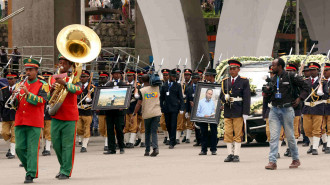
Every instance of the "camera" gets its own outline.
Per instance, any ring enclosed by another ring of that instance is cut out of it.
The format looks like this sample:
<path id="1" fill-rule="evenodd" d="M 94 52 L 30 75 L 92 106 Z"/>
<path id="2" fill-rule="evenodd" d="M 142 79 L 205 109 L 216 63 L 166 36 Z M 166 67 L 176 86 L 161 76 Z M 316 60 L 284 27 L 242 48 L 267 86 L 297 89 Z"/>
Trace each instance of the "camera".
<path id="1" fill-rule="evenodd" d="M 263 85 L 262 90 L 263 94 L 267 95 L 272 94 L 274 89 L 272 88 L 274 88 L 273 83 L 272 83 L 270 78 L 268 76 L 266 79 L 266 84 Z"/>

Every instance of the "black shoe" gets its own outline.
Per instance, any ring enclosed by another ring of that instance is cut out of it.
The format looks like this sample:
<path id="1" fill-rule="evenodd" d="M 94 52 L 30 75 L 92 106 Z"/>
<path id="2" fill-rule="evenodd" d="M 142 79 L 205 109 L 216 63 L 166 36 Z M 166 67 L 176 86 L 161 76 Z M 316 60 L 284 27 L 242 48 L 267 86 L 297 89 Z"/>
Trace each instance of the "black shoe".
<path id="1" fill-rule="evenodd" d="M 60 174 L 61 175 L 60 171 L 55 177 L 55 178 L 59 178 Z"/>
<path id="2" fill-rule="evenodd" d="M 325 154 L 330 154 L 330 147 L 327 147 L 325 150 Z"/>
<path id="3" fill-rule="evenodd" d="M 125 152 L 125 151 L 122 147 L 120 150 L 120 154 L 124 154 Z"/>
<path id="4" fill-rule="evenodd" d="M 134 148 L 134 147 L 133 143 L 127 143 L 126 146 L 126 148 Z"/>
<path id="5" fill-rule="evenodd" d="M 211 154 L 213 155 L 217 155 L 216 151 L 212 151 Z"/>
<path id="6" fill-rule="evenodd" d="M 194 142 L 197 142 L 197 139 L 194 139 Z"/>
<path id="7" fill-rule="evenodd" d="M 63 175 L 65 174 L 60 174 L 58 178 L 60 180 L 64 180 L 69 179 L 69 176 Z"/>
<path id="8" fill-rule="evenodd" d="M 174 149 L 174 146 L 173 145 L 169 145 L 169 149 Z"/>
<path id="9" fill-rule="evenodd" d="M 50 151 L 46 150 L 45 149 L 42 153 L 43 156 L 50 156 L 51 155 Z"/>
<path id="10" fill-rule="evenodd" d="M 141 142 L 140 147 L 145 147 L 145 143 L 143 142 Z"/>
<path id="11" fill-rule="evenodd" d="M 186 139 L 185 143 L 190 143 L 190 139 Z"/>
<path id="12" fill-rule="evenodd" d="M 327 147 L 327 143 L 323 143 L 322 152 L 326 152 L 325 151 Z"/>
<path id="13" fill-rule="evenodd" d="M 305 142 L 304 142 L 302 146 L 304 147 L 308 147 L 309 145 L 309 143 Z"/>
<path id="14" fill-rule="evenodd" d="M 313 145 L 312 144 L 307 152 L 307 154 L 311 154 L 312 152 Z"/>
<path id="15" fill-rule="evenodd" d="M 283 140 L 281 144 L 281 146 L 285 146 L 286 144 L 285 140 Z"/>
<path id="16" fill-rule="evenodd" d="M 318 151 L 316 149 L 312 149 L 312 155 L 318 155 Z"/>
<path id="17" fill-rule="evenodd" d="M 12 155 L 10 152 L 7 158 L 10 159 L 14 159 L 15 157 L 15 155 Z"/>
<path id="18" fill-rule="evenodd" d="M 232 162 L 234 157 L 235 156 L 231 154 L 229 155 L 228 155 L 226 159 L 225 158 L 224 162 Z"/>
<path id="19" fill-rule="evenodd" d="M 278 160 L 280 158 L 280 154 L 278 153 L 276 157 Z"/>
<path id="20" fill-rule="evenodd" d="M 285 156 L 289 157 L 289 153 L 291 156 L 290 151 L 290 150 L 291 149 L 287 148 L 285 154 L 284 152 L 284 156 Z"/>
<path id="21" fill-rule="evenodd" d="M 165 145 L 167 141 L 167 137 L 165 137 L 163 142 Z"/>
<path id="22" fill-rule="evenodd" d="M 10 156 L 8 155 L 11 154 L 11 152 L 9 148 L 7 154 L 6 152 L 6 157 Z"/>
<path id="23" fill-rule="evenodd" d="M 21 163 L 20 165 L 19 163 L 19 167 L 23 167 L 25 166 Z"/>
<path id="24" fill-rule="evenodd" d="M 25 179 L 24 183 L 33 183 L 33 179 L 35 179 L 29 175 L 25 177 Z"/>
<path id="25" fill-rule="evenodd" d="M 198 154 L 201 155 L 207 155 L 207 152 L 202 151 Z"/>
<path id="26" fill-rule="evenodd" d="M 183 143 L 186 142 L 186 136 L 184 136 L 181 142 Z"/>
<path id="27" fill-rule="evenodd" d="M 165 145 L 170 145 L 169 140 L 167 140 Z"/>
<path id="28" fill-rule="evenodd" d="M 141 139 L 138 139 L 138 141 L 137 139 L 135 143 L 134 146 L 138 146 L 141 142 Z"/>
<path id="29" fill-rule="evenodd" d="M 77 144 L 81 146 L 82 144 L 82 142 L 77 142 L 79 143 Z"/>
<path id="30" fill-rule="evenodd" d="M 87 152 L 87 149 L 84 147 L 82 147 L 80 151 L 82 153 Z"/>
<path id="31" fill-rule="evenodd" d="M 113 151 L 109 150 L 103 153 L 104 154 L 106 155 L 111 154 L 116 154 L 116 151 Z"/>
<path id="32" fill-rule="evenodd" d="M 233 158 L 233 162 L 240 162 L 240 160 L 239 156 L 235 155 Z"/>
<path id="33" fill-rule="evenodd" d="M 108 146 L 104 146 L 104 151 L 108 151 Z"/>
<path id="34" fill-rule="evenodd" d="M 152 153 L 150 155 L 151 157 L 155 157 L 159 154 L 159 150 L 158 149 L 154 149 Z"/>
<path id="35" fill-rule="evenodd" d="M 176 139 L 176 144 L 180 144 L 180 140 L 178 139 Z"/>
<path id="36" fill-rule="evenodd" d="M 194 147 L 201 146 L 201 144 L 199 143 L 197 143 L 193 145 Z"/>

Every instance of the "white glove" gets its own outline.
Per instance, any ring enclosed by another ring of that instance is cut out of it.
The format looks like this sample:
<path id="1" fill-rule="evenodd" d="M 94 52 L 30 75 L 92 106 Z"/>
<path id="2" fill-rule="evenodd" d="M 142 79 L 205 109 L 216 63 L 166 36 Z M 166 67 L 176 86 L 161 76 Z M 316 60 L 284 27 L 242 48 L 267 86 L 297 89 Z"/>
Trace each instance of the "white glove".
<path id="1" fill-rule="evenodd" d="M 88 98 L 86 98 L 86 102 L 88 102 L 88 103 L 92 101 L 92 99 Z"/>
<path id="2" fill-rule="evenodd" d="M 180 111 L 180 114 L 184 114 L 184 111 Z"/>
<path id="3" fill-rule="evenodd" d="M 183 94 L 183 98 L 186 98 L 186 96 L 187 95 Z"/>
<path id="4" fill-rule="evenodd" d="M 138 94 L 134 94 L 135 99 L 139 99 L 140 97 L 140 95 Z"/>
<path id="5" fill-rule="evenodd" d="M 246 121 L 249 116 L 247 115 L 243 115 L 243 119 L 245 123 Z"/>
<path id="6" fill-rule="evenodd" d="M 189 113 L 187 111 L 185 114 L 185 118 L 188 119 L 189 117 Z"/>
<path id="7" fill-rule="evenodd" d="M 230 95 L 229 94 L 225 94 L 225 100 L 228 101 L 229 101 L 230 97 Z"/>

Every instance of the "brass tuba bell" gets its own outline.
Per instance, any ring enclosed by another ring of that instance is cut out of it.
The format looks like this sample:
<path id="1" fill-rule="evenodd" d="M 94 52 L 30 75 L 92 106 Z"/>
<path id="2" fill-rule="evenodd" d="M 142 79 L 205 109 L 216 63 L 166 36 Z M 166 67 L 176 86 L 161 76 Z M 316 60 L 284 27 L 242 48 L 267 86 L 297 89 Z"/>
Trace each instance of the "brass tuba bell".
<path id="1" fill-rule="evenodd" d="M 96 58 L 97 58 L 101 50 L 101 42 L 97 34 L 91 29 L 83 25 L 77 24 L 74 24 L 67 26 L 60 31 L 57 37 L 56 42 L 57 47 L 59 51 L 64 57 L 73 62 L 80 63 L 85 63 L 90 62 Z"/>

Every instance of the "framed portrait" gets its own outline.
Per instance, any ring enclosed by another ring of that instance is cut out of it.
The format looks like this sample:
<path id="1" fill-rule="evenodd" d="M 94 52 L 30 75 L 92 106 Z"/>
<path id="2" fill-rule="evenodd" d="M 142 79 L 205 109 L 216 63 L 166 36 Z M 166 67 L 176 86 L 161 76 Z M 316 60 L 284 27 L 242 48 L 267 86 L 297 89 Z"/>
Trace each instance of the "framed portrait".
<path id="1" fill-rule="evenodd" d="M 218 124 L 220 119 L 220 114 L 221 102 L 220 97 L 221 89 L 221 85 L 219 84 L 207 83 L 201 83 L 201 82 L 197 84 L 195 93 L 194 98 L 194 105 L 192 108 L 191 117 L 191 121 L 196 122 L 203 122 L 207 123 Z"/>
<path id="2" fill-rule="evenodd" d="M 130 86 L 122 86 L 108 87 L 104 86 L 106 87 L 97 87 L 95 91 L 94 97 L 92 105 L 92 110 L 103 110 L 122 109 L 126 109 L 129 107 L 131 96 L 132 91 L 132 87 Z"/>

